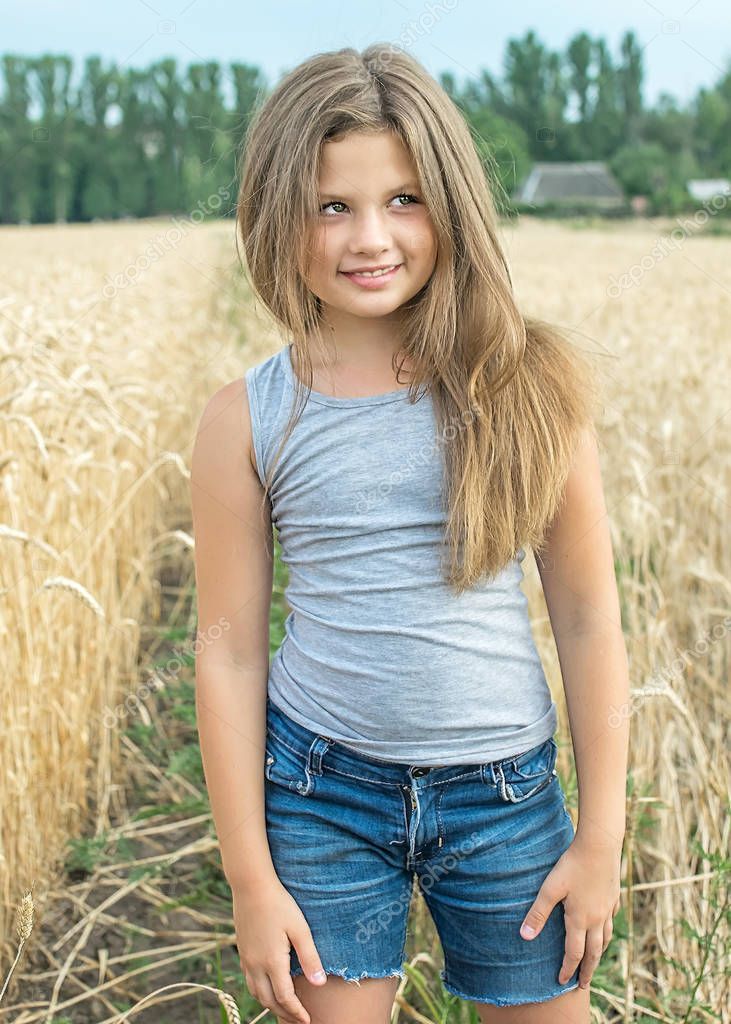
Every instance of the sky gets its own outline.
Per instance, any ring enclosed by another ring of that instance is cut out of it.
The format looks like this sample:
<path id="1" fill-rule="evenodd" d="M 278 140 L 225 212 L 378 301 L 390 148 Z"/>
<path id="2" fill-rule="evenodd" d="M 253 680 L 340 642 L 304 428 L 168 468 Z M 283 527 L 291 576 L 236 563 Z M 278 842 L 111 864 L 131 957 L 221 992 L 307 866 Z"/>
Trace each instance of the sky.
<path id="1" fill-rule="evenodd" d="M 96 0 L 66 0 L 59 2 L 0 0 L 0 52 L 34 56 L 44 53 L 67 54 L 74 58 L 76 83 L 84 57 L 96 55 L 120 65 L 141 68 L 164 56 L 176 57 L 180 67 L 203 60 L 235 61 L 259 65 L 272 86 L 281 74 L 315 53 L 351 45 L 359 50 L 376 41 L 397 43 L 418 59 L 433 76 L 450 69 L 460 85 L 485 69 L 500 78 L 506 41 L 531 29 L 552 49 L 563 49 L 572 36 L 581 30 L 605 38 L 616 59 L 623 32 L 632 28 L 643 47 L 645 74 L 643 97 L 649 106 L 665 91 L 684 104 L 703 86 L 712 86 L 731 66 L 731 6 L 727 0 L 630 0 L 620 0 L 591 7 L 559 0 L 551 5 L 535 0 L 507 4 L 481 0 L 393 0 L 366 2 L 334 0 L 273 0 L 248 3 L 219 0 L 131 0 L 105 5 Z"/>

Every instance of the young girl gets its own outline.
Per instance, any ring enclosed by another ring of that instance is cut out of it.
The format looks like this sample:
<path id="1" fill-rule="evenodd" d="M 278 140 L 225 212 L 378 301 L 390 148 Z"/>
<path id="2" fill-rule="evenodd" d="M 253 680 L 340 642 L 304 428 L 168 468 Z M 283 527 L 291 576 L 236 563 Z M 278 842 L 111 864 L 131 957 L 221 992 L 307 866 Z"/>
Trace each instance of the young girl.
<path id="1" fill-rule="evenodd" d="M 628 672 L 593 422 L 596 389 L 588 365 L 557 332 L 517 311 L 490 190 L 468 127 L 450 98 L 412 57 L 389 44 L 315 55 L 288 74 L 255 113 L 245 143 L 237 219 L 253 288 L 287 333 L 284 347 L 212 396 L 200 420 L 191 466 L 199 629 L 205 639 L 196 667 L 198 724 L 206 779 L 233 903 L 238 950 L 249 991 L 284 1022 L 387 1024 L 403 967 L 412 886 L 419 884 L 440 937 L 445 989 L 474 1003 L 481 1021 L 589 1022 L 589 979 L 610 939 L 619 902 L 627 756 Z M 575 832 L 556 770 L 557 713 L 532 636 L 521 580 L 527 546 L 535 550 L 565 687 L 578 780 L 579 818 Z M 284 642 L 268 661 L 274 523 L 289 576 Z"/>

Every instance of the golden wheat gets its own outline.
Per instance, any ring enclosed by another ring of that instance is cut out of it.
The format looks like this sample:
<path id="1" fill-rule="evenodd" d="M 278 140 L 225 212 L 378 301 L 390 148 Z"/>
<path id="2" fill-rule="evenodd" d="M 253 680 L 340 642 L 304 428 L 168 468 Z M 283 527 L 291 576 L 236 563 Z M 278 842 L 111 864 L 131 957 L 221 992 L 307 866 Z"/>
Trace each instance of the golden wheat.
<path id="1" fill-rule="evenodd" d="M 108 825 L 119 771 L 119 733 L 103 724 L 104 711 L 125 697 L 119 681 L 134 678 L 140 620 L 157 615 L 155 576 L 165 550 L 190 563 L 187 469 L 196 424 L 207 396 L 273 351 L 283 341 L 257 302 L 241 307 L 228 277 L 235 257 L 230 222 L 201 225 L 133 283 L 104 293 L 105 282 L 134 265 L 151 237 L 169 225 L 159 223 L 0 230 L 0 256 L 7 295 L 0 305 L 0 633 L 5 661 L 0 683 L 5 739 L 0 751 L 0 886 L 0 933 L 8 935 L 8 911 L 33 879 L 38 879 L 38 917 L 66 839 L 80 830 L 91 806 L 97 833 Z M 625 1020 L 635 1019 L 638 1003 L 689 984 L 668 958 L 699 972 L 703 967 L 703 947 L 679 925 L 682 919 L 703 936 L 714 928 L 713 886 L 718 874 L 699 858 L 693 840 L 714 852 L 729 850 L 729 647 L 731 568 L 728 522 L 730 473 L 728 302 L 731 241 L 688 231 L 678 246 L 656 247 L 678 226 L 673 222 L 598 225 L 584 230 L 525 219 L 502 230 L 521 308 L 563 326 L 595 359 L 603 380 L 604 404 L 598 434 L 631 669 L 631 724 L 631 795 L 622 880 L 628 935 L 619 945 L 622 992 L 605 993 L 606 1001 Z M 559 710 L 561 735 L 569 738 L 557 654 L 534 562 L 524 563 L 535 636 Z M 724 920 L 715 931 L 715 958 L 696 994 L 728 1024 L 729 926 Z M 561 749 L 562 775 L 570 780 L 569 744 Z M 17 951 L 6 941 L 0 962 L 9 964 Z M 236 348 L 241 333 L 248 337 L 245 352 Z"/>
<path id="2" fill-rule="evenodd" d="M 7 917 L 32 878 L 39 919 L 68 839 L 85 827 L 98 834 L 109 826 L 119 766 L 119 737 L 103 715 L 125 697 L 123 680 L 134 678 L 140 622 L 155 611 L 157 570 L 171 545 L 158 542 L 189 519 L 188 466 L 197 418 L 209 393 L 240 371 L 235 342 L 237 331 L 226 319 L 225 274 L 235 258 L 229 225 L 190 226 L 186 236 L 134 281 L 128 268 L 137 267 L 152 237 L 172 228 L 167 220 L 135 224 L 0 229 L 0 258 L 4 288 L 0 334 L 0 635 L 3 651 L 0 697 L 3 710 L 3 742 L 0 746 L 0 937 L 0 965 L 8 966 L 15 954 Z M 176 531 L 177 558 L 190 537 Z"/>

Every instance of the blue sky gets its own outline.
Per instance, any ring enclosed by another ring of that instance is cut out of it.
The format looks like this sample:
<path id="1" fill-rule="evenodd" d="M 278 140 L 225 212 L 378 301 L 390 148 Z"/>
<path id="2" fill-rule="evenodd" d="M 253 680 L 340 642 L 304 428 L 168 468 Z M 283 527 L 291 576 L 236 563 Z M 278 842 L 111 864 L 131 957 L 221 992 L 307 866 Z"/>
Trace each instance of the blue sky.
<path id="1" fill-rule="evenodd" d="M 731 62 L 731 7 L 726 0 L 652 0 L 620 0 L 590 8 L 560 0 L 549 6 L 543 2 L 493 3 L 476 0 L 396 0 L 344 3 L 340 0 L 272 0 L 247 4 L 218 0 L 131 0 L 105 5 L 87 0 L 0 2 L 0 52 L 17 54 L 68 53 L 78 65 L 91 53 L 129 66 L 143 67 L 162 56 L 175 56 L 181 66 L 203 59 L 234 60 L 260 65 L 272 85 L 281 74 L 315 52 L 349 46 L 360 49 L 374 41 L 400 43 L 434 74 L 451 69 L 460 82 L 486 68 L 500 77 L 505 41 L 533 28 L 546 44 L 561 49 L 578 30 L 605 36 L 615 57 L 623 31 L 632 27 L 645 50 L 645 101 L 652 104 L 663 90 L 685 102 L 701 86 L 715 83 Z"/>

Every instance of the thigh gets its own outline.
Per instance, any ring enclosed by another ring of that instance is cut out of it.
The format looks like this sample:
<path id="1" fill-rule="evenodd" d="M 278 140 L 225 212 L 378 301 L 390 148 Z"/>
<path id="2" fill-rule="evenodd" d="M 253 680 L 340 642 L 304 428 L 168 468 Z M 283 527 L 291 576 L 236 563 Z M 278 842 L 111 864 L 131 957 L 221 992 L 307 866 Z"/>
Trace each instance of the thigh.
<path id="1" fill-rule="evenodd" d="M 357 982 L 329 976 L 326 983 L 321 986 L 312 985 L 302 974 L 293 979 L 296 994 L 309 1014 L 314 1024 L 389 1024 L 395 996 L 401 979 L 395 977 L 378 979 L 367 978 Z"/>
<path id="2" fill-rule="evenodd" d="M 556 745 L 552 737 L 514 760 L 487 765 L 444 784 L 440 807 L 443 843 L 438 860 L 443 870 L 431 870 L 439 865 L 428 861 L 418 873 L 421 887 L 441 940 L 445 963 L 442 979 L 448 991 L 475 1002 L 504 1006 L 552 999 L 578 986 L 578 969 L 564 985 L 558 982 L 566 940 L 563 903 L 557 903 L 537 938 L 529 941 L 522 938 L 518 930 L 543 881 L 573 839 L 573 826 L 564 806 L 564 796 L 555 769 Z"/>
<path id="3" fill-rule="evenodd" d="M 394 818 L 386 812 L 385 801 L 402 801 L 397 787 L 382 787 L 325 769 L 318 775 L 307 771 L 307 756 L 289 747 L 283 739 L 268 729 L 266 742 L 265 805 L 267 836 L 275 871 L 304 914 L 326 973 L 353 982 L 367 978 L 403 977 L 406 931 L 414 875 L 403 868 L 401 846 L 389 845 L 394 836 L 385 823 Z M 303 974 L 296 950 L 292 946 L 290 970 L 293 977 Z"/>
<path id="4" fill-rule="evenodd" d="M 474 1004 L 481 1024 L 555 1024 L 559 1021 L 563 1024 L 590 1024 L 590 989 L 575 988 L 551 999 L 538 1003 L 526 1003 L 510 1006 L 499 1006 L 483 1003 Z"/>

